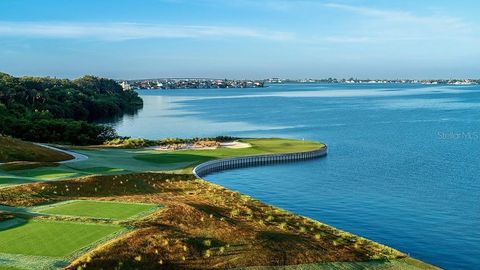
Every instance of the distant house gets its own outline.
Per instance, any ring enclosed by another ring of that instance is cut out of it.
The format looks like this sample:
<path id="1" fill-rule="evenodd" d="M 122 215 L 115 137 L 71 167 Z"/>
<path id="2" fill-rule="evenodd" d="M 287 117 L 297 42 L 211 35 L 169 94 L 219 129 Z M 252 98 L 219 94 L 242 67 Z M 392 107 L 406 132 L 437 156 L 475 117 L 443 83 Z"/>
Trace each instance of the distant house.
<path id="1" fill-rule="evenodd" d="M 124 91 L 132 90 L 132 88 L 130 84 L 128 82 L 124 81 L 120 83 L 121 86 Z"/>

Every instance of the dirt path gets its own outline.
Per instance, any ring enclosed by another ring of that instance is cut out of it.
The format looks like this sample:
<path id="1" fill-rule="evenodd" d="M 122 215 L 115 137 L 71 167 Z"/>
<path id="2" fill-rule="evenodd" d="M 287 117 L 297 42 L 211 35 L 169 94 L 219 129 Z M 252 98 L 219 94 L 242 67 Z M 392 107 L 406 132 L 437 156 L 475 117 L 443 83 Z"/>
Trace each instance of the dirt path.
<path id="1" fill-rule="evenodd" d="M 70 155 L 74 157 L 73 159 L 58 162 L 56 162 L 61 164 L 74 162 L 83 161 L 88 159 L 88 156 L 75 152 L 62 149 L 44 144 L 38 143 L 34 143 L 39 146 L 40 146 L 53 150 L 65 153 Z"/>

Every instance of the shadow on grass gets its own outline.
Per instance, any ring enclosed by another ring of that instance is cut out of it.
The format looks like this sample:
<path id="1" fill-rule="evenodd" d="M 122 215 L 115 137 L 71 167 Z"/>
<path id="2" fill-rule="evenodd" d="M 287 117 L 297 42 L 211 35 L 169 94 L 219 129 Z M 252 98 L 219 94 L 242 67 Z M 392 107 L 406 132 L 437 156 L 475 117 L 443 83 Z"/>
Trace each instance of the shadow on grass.
<path id="1" fill-rule="evenodd" d="M 15 228 L 20 227 L 27 224 L 29 220 L 38 215 L 39 214 L 30 213 L 27 209 L 19 207 L 13 207 L 2 205 L 0 205 L 0 232 L 11 229 Z"/>
<path id="2" fill-rule="evenodd" d="M 186 242 L 194 248 L 194 250 L 199 251 L 203 251 L 208 249 L 213 248 L 221 247 L 226 245 L 226 243 L 218 239 L 206 237 L 191 237 L 186 240 Z"/>
<path id="3" fill-rule="evenodd" d="M 11 162 L 0 165 L 0 169 L 4 170 L 5 171 L 9 171 L 22 170 L 33 169 L 41 167 L 55 167 L 59 166 L 59 163 L 49 162 L 34 162 L 22 161 L 19 161 L 15 162 Z"/>
<path id="4" fill-rule="evenodd" d="M 294 234 L 272 231 L 262 231 L 257 234 L 257 239 L 262 240 L 269 242 L 279 243 L 284 242 L 288 242 L 293 243 L 291 242 L 295 242 L 299 243 L 304 241 L 303 240 L 300 236 Z"/>
<path id="5" fill-rule="evenodd" d="M 223 209 L 219 207 L 206 204 L 202 204 L 190 203 L 189 205 L 209 215 L 211 215 L 216 218 L 219 219 L 223 218 L 225 221 L 231 224 L 237 224 L 238 222 L 226 215 L 222 214 Z"/>
<path id="6" fill-rule="evenodd" d="M 19 177 L 0 176 L 0 187 L 5 186 L 14 185 L 16 184 L 20 184 L 33 183 L 37 181 L 33 180 L 32 180 Z"/>

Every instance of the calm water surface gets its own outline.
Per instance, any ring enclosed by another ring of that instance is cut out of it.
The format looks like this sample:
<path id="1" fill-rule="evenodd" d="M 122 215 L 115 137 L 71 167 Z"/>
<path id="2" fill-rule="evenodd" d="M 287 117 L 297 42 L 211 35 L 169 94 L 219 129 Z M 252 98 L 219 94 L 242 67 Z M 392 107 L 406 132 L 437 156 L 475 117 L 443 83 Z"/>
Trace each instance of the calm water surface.
<path id="1" fill-rule="evenodd" d="M 415 257 L 448 269 L 479 269 L 480 261 L 480 86 L 365 85 L 277 85 L 262 89 L 193 90 L 139 91 L 145 102 L 144 109 L 134 116 L 126 116 L 115 125 L 121 135 L 150 138 L 169 137 L 192 137 L 226 135 L 260 137 L 287 137 L 321 141 L 329 144 L 329 155 L 325 158 L 306 162 L 240 169 L 208 175 L 209 180 L 275 205 L 391 246 Z"/>

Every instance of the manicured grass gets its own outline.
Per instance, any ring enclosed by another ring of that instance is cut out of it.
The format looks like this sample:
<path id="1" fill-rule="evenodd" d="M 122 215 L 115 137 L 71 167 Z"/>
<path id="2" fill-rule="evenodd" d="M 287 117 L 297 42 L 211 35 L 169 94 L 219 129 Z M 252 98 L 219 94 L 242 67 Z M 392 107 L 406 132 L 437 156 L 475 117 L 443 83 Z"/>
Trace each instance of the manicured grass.
<path id="1" fill-rule="evenodd" d="M 45 168 L 34 168 L 36 169 L 26 170 L 17 171 L 16 170 L 15 175 L 23 177 L 28 177 L 40 180 L 49 180 L 62 179 L 72 177 L 81 176 L 82 174 L 83 173 L 73 171 L 69 171 L 61 168 L 57 169 Z"/>
<path id="2" fill-rule="evenodd" d="M 16 170 L 2 171 L 0 167 L 0 175 L 9 176 L 13 184 L 26 183 L 24 182 L 43 180 L 56 180 L 72 178 L 86 175 L 97 174 L 106 175 L 150 171 L 178 171 L 186 173 L 190 173 L 192 167 L 198 164 L 212 159 L 238 156 L 277 153 L 294 152 L 312 150 L 324 146 L 321 143 L 306 141 L 286 139 L 274 139 L 245 139 L 240 141 L 253 145 L 249 148 L 232 149 L 230 148 L 221 148 L 213 150 L 187 150 L 163 152 L 162 151 L 143 149 L 126 149 L 106 148 L 80 149 L 74 150 L 89 157 L 89 159 L 84 161 L 65 164 L 61 164 L 57 167 L 45 167 L 22 169 L 22 166 L 16 166 Z M 3 185 L 8 185 L 6 180 Z"/>
<path id="3" fill-rule="evenodd" d="M 0 187 L 5 186 L 18 184 L 31 183 L 36 181 L 32 180 L 11 176 L 6 176 L 0 175 Z"/>
<path id="4" fill-rule="evenodd" d="M 91 201 L 84 200 L 80 201 L 73 201 L 52 206 L 39 211 L 39 212 L 49 214 L 73 216 L 82 216 L 100 218 L 106 218 L 120 220 L 127 219 L 146 211 L 152 210 L 157 207 L 156 205 L 131 203 L 117 202 L 113 202 Z"/>
<path id="5" fill-rule="evenodd" d="M 42 221 L 30 220 L 24 225 L 1 231 L 0 232 L 0 252 L 3 253 L 43 256 L 60 257 L 67 256 L 80 249 L 115 232 L 119 231 L 122 227 L 115 225 L 95 224 L 49 221 Z"/>
<path id="6" fill-rule="evenodd" d="M 19 268 L 11 266 L 4 266 L 0 265 L 0 270 L 24 270 L 21 268 Z"/>
<path id="7" fill-rule="evenodd" d="M 313 150 L 325 146 L 324 144 L 312 141 L 297 140 L 276 138 L 271 138 L 267 139 L 245 139 L 240 141 L 250 143 L 255 150 L 270 153 L 278 153 L 295 152 Z M 243 150 L 249 149 L 248 147 Z"/>
<path id="8" fill-rule="evenodd" d="M 91 173 L 99 174 L 104 173 L 111 173 L 120 172 L 124 170 L 119 168 L 103 167 L 93 167 L 89 168 L 85 168 L 81 170 L 83 171 Z"/>
<path id="9" fill-rule="evenodd" d="M 72 159 L 73 157 L 65 153 L 57 151 L 36 145 L 31 143 L 16 139 L 10 137 L 0 136 L 0 162 L 24 161 L 43 162 L 54 162 Z"/>
<path id="10" fill-rule="evenodd" d="M 193 151 L 183 151 L 163 153 L 143 153 L 133 157 L 138 160 L 162 164 L 171 164 L 180 163 L 188 165 L 193 164 L 199 163 L 213 159 L 214 157 L 210 155 L 201 155 L 205 153 L 200 153 L 198 149 L 195 153 L 190 153 Z"/>
<path id="11" fill-rule="evenodd" d="M 231 157 L 251 155 L 282 153 L 307 151 L 317 149 L 325 145 L 315 142 L 272 138 L 274 139 L 245 139 L 240 141 L 251 144 L 252 147 L 235 149 L 229 148 L 221 148 L 213 150 L 187 150 L 163 153 L 147 152 L 139 154 L 133 157 L 138 160 L 157 163 L 161 164 L 166 163 L 172 163 L 187 162 L 191 165 L 195 165 L 212 159 Z"/>

